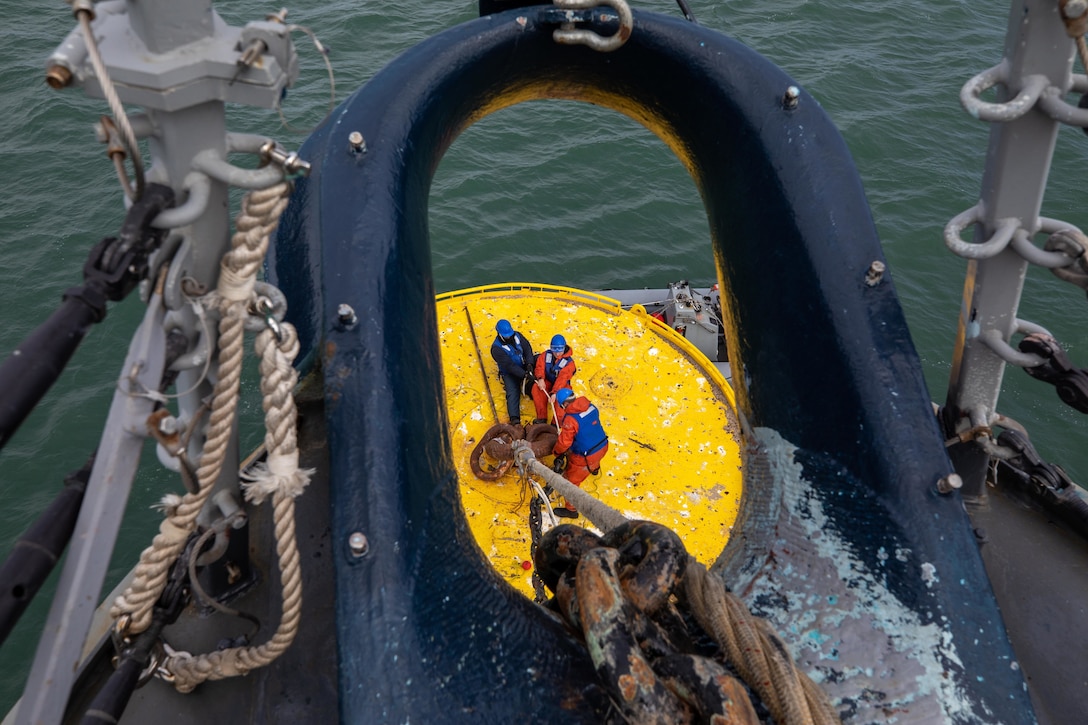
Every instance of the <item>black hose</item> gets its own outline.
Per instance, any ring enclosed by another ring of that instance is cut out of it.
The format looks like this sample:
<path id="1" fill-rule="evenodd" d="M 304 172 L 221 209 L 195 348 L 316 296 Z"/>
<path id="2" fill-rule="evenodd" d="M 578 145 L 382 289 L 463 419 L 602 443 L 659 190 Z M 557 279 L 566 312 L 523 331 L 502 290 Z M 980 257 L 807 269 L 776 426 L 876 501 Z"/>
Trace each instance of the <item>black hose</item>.
<path id="1" fill-rule="evenodd" d="M 173 205 L 174 195 L 170 187 L 159 184 L 149 184 L 142 198 L 129 209 L 118 237 L 103 238 L 91 251 L 83 267 L 83 284 L 66 290 L 61 306 L 24 341 L 0 366 L 0 448 L 2 448 L 57 379 L 92 325 L 105 318 L 108 301 L 123 300 L 147 274 L 148 257 L 161 243 L 165 230 L 151 228 L 151 223 L 161 211 Z"/>
<path id="2" fill-rule="evenodd" d="M 105 684 L 97 694 L 81 720 L 81 725 L 117 725 L 133 693 L 139 684 L 141 673 L 149 666 L 152 650 L 156 644 L 166 623 L 162 616 L 155 616 L 149 628 L 137 636 L 132 645 L 123 652 L 116 670 L 110 676 Z"/>
<path id="3" fill-rule="evenodd" d="M 156 647 L 166 626 L 174 623 L 189 600 L 188 577 L 188 564 L 191 557 L 195 556 L 194 548 L 197 538 L 195 533 L 190 535 L 182 552 L 172 566 L 167 582 L 153 610 L 151 622 L 147 629 L 136 635 L 131 641 L 123 640 L 125 646 L 119 651 L 117 668 L 97 693 L 82 718 L 81 725 L 115 725 L 120 719 L 133 693 L 141 684 L 141 676 L 152 663 L 153 651 Z"/>
<path id="4" fill-rule="evenodd" d="M 103 295 L 101 311 L 88 305 L 83 297 L 68 297 L 48 319 L 32 332 L 0 367 L 0 449 L 6 443 L 56 380 L 92 325 L 104 316 L 106 299 Z"/>
<path id="5" fill-rule="evenodd" d="M 0 571 L 0 644 L 2 644 L 57 563 L 73 532 L 94 461 L 93 455 L 82 468 L 66 476 L 64 488 L 28 530 L 18 539 Z"/>

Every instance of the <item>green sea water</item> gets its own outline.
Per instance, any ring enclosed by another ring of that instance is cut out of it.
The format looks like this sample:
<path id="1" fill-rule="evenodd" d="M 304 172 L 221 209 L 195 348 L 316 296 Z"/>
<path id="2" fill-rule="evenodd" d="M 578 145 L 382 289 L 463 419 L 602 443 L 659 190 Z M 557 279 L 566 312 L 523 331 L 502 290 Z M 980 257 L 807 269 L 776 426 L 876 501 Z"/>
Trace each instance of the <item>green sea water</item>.
<path id="1" fill-rule="evenodd" d="M 942 231 L 948 219 L 977 202 L 989 129 L 962 111 L 957 96 L 966 79 L 1001 60 L 1008 4 L 910 0 L 892 4 L 855 1 L 689 2 L 700 23 L 733 36 L 777 63 L 820 102 L 842 131 L 858 167 L 934 401 L 944 402 L 966 264 L 943 248 Z M 475 124 L 458 139 L 441 164 L 432 190 L 430 220 L 437 290 L 502 281 L 536 281 L 590 288 L 658 287 L 683 278 L 705 287 L 715 281 L 706 218 L 693 183 L 672 153 L 652 133 L 617 113 L 575 103 L 535 102 L 502 111 Z M 53 92 L 43 83 L 44 60 L 74 24 L 67 3 L 9 3 L 0 57 L 0 355 L 6 355 L 56 307 L 65 288 L 77 283 L 87 251 L 100 237 L 116 233 L 124 212 L 113 171 L 91 128 L 107 106 L 76 91 Z M 95 448 L 129 336 L 143 313 L 135 297 L 112 308 L 107 319 L 92 332 L 61 379 L 0 455 L 0 557 Z M 476 16 L 475 0 L 406 0 L 400 3 L 302 0 L 289 8 L 291 21 L 311 27 L 331 52 L 340 101 L 399 53 L 438 31 Z M 1088 481 L 1088 430 L 1082 416 L 1061 404 L 1052 389 L 1012 369 L 1007 372 L 999 410 L 1026 425 L 1043 458 L 1062 464 L 1076 481 Z M 1051 329 L 1078 365 L 1088 366 L 1085 294 L 1040 269 L 1030 269 L 1020 316 Z M 106 586 L 118 581 L 155 532 L 159 516 L 148 507 L 178 485 L 173 476 L 156 472 L 150 450 L 145 457 L 152 470 L 136 480 Z M 1080 171 L 1088 167 L 1088 138 L 1077 129 L 1062 129 L 1042 214 L 1088 228 Z M 56 576 L 0 651 L 0 713 L 7 710 L 21 691 Z M 328 105 L 329 86 L 322 62 L 303 35 L 297 35 L 303 76 L 284 102 L 292 126 L 309 127 L 320 121 Z M 281 127 L 274 111 L 231 110 L 230 129 L 269 134 L 297 149 L 306 136 Z M 238 26 L 280 7 L 246 0 L 216 5 L 225 21 Z M 634 3 L 639 9 L 679 14 L 674 2 L 655 0 Z"/>

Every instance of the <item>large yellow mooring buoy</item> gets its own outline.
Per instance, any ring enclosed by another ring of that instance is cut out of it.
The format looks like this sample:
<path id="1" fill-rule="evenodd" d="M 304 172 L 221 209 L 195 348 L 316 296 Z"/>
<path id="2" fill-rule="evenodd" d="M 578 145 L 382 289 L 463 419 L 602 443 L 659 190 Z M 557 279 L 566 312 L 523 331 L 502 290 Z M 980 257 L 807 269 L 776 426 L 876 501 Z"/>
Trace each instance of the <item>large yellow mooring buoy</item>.
<path id="1" fill-rule="evenodd" d="M 476 444 L 495 423 L 507 423 L 505 396 L 490 349 L 498 320 L 506 319 L 541 353 L 555 334 L 565 335 L 578 368 L 571 387 L 598 407 L 610 444 L 599 475 L 585 479 L 582 488 L 629 518 L 651 520 L 670 527 L 680 535 L 690 553 L 709 567 L 725 546 L 737 515 L 742 489 L 740 434 L 732 389 L 712 363 L 675 331 L 638 308 L 630 312 L 608 297 L 566 288 L 528 284 L 503 284 L 441 294 L 435 298 L 453 455 L 460 479 L 462 503 L 474 537 L 497 571 L 520 591 L 533 596 L 529 517 L 530 488 L 520 479 L 516 467 L 496 481 L 481 481 L 473 475 L 468 460 Z M 522 421 L 534 419 L 532 400 L 522 397 Z M 592 526 L 582 517 L 561 522 Z"/>

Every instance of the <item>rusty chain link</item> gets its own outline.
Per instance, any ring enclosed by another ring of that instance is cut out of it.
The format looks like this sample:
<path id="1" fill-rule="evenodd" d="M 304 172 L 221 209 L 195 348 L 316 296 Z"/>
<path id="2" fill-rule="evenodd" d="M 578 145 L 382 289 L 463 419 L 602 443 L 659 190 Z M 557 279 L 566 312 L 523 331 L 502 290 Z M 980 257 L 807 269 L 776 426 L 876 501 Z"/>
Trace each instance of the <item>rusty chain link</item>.
<path id="1" fill-rule="evenodd" d="M 1019 485 L 1022 492 L 1028 496 L 1045 504 L 1046 508 L 1084 535 L 1088 535 L 1088 501 L 1061 466 L 1043 460 L 1031 443 L 1027 435 L 1020 431 L 1010 429 L 1002 432 L 997 440 L 998 445 L 1014 453 L 999 462 Z"/>
<path id="2" fill-rule="evenodd" d="M 547 605 L 559 612 L 575 631 L 581 633 L 599 675 L 626 721 L 636 723 L 715 722 L 760 723 L 743 683 L 705 646 L 708 636 L 689 617 L 685 618 L 676 606 L 690 558 L 678 536 L 666 527 L 647 521 L 626 522 L 602 537 L 574 525 L 561 525 L 546 533 L 534 557 L 535 568 L 554 597 Z"/>

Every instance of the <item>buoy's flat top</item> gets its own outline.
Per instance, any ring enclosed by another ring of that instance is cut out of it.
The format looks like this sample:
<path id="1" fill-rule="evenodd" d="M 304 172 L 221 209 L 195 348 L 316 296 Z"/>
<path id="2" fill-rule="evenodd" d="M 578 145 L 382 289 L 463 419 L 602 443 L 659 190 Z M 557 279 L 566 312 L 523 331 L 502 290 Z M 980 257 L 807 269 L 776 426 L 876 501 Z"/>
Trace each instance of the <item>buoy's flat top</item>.
<path id="1" fill-rule="evenodd" d="M 741 461 L 733 392 L 712 363 L 668 326 L 639 311 L 623 310 L 617 301 L 595 294 L 545 285 L 507 284 L 475 288 L 438 295 L 436 302 L 453 455 L 460 479 L 462 501 L 473 535 L 498 572 L 526 595 L 533 596 L 530 542 L 528 519 L 530 491 L 519 479 L 516 468 L 497 481 L 482 481 L 472 474 L 468 459 L 477 442 L 495 422 L 507 422 L 505 395 L 490 349 L 498 320 L 505 319 L 532 344 L 535 353 L 545 351 L 553 335 L 562 333 L 571 347 L 577 366 L 572 389 L 597 406 L 611 444 L 598 476 L 586 478 L 581 487 L 630 518 L 652 520 L 670 527 L 682 537 L 689 552 L 707 566 L 714 562 L 728 540 L 742 493 Z M 522 396 L 522 422 L 534 419 L 532 400 Z M 591 526 L 583 517 L 559 522 Z"/>

